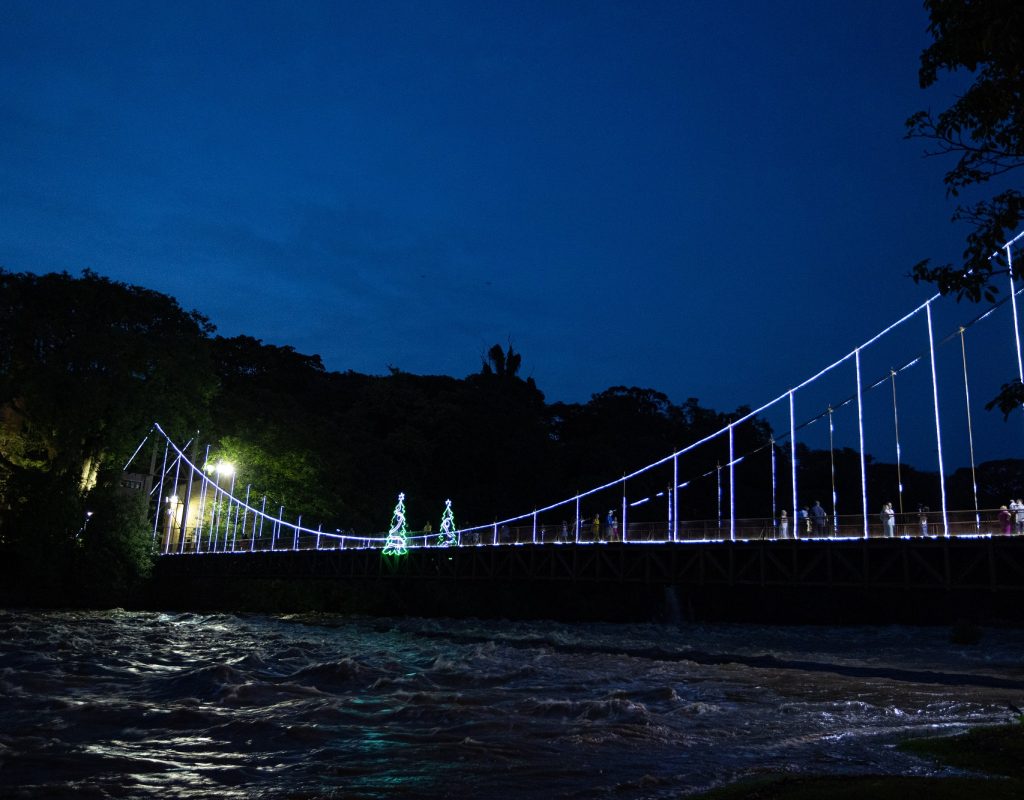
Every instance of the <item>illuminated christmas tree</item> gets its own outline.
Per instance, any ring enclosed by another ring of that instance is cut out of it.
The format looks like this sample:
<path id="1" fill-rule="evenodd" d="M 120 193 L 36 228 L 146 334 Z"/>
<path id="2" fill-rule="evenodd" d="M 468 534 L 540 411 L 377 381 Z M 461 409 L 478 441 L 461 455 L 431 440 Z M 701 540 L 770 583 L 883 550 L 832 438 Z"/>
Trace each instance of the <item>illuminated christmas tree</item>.
<path id="1" fill-rule="evenodd" d="M 398 501 L 394 509 L 391 524 L 382 554 L 399 556 L 408 553 L 407 542 L 407 532 L 404 499 L 404 493 L 399 493 Z"/>
<path id="2" fill-rule="evenodd" d="M 447 547 L 455 544 L 457 540 L 456 531 L 453 512 L 451 506 L 451 499 L 446 500 L 446 507 L 442 516 L 437 542 L 437 546 Z"/>

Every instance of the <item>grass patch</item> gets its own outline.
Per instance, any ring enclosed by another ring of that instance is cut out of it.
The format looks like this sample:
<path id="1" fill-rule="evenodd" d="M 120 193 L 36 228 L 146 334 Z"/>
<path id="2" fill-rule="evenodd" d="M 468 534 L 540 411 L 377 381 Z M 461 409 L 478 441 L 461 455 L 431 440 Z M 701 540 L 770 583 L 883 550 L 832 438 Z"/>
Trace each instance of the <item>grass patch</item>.
<path id="1" fill-rule="evenodd" d="M 901 750 L 924 757 L 929 757 L 949 766 L 988 774 L 993 777 L 832 776 L 773 776 L 747 780 L 700 795 L 701 800 L 859 800 L 975 800 L 980 797 L 990 800 L 1021 800 L 1024 796 L 1024 725 L 1015 724 L 977 728 L 958 736 L 909 740 L 900 744 Z"/>
<path id="2" fill-rule="evenodd" d="M 938 738 L 914 739 L 901 743 L 900 749 L 923 756 L 928 756 L 948 765 L 968 770 L 1024 779 L 1024 725 L 1014 723 L 1000 726 L 975 728 L 962 735 Z"/>
<path id="3" fill-rule="evenodd" d="M 828 777 L 782 777 L 761 779 L 740 783 L 714 790 L 699 796 L 704 800 L 829 800 L 949 800 L 1019 800 L 1024 794 L 1024 783 L 1016 780 L 956 777 L 939 778 L 889 776 L 832 776 Z"/>

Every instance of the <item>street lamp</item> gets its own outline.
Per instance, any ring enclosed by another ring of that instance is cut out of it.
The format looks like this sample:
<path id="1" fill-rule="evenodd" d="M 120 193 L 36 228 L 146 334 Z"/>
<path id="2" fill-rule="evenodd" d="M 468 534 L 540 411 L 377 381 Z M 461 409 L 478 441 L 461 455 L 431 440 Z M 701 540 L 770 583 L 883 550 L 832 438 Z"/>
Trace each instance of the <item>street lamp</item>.
<path id="1" fill-rule="evenodd" d="M 231 462 L 219 460 L 215 463 L 207 462 L 203 469 L 209 474 L 216 473 L 218 477 L 230 477 L 234 475 L 235 471 L 235 465 Z"/>

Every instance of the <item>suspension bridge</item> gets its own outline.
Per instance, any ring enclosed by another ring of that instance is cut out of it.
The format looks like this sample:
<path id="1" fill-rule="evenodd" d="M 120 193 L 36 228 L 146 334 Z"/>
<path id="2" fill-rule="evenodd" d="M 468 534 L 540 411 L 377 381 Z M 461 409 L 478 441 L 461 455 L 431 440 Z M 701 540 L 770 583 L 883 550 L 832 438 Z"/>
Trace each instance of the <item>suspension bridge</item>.
<path id="1" fill-rule="evenodd" d="M 389 530 L 366 534 L 314 527 L 241 483 L 232 465 L 209 461 L 210 446 L 201 449 L 195 440 L 177 443 L 157 422 L 125 466 L 126 475 L 149 491 L 154 545 L 178 575 L 295 575 L 358 578 L 386 575 L 431 579 L 603 581 L 740 585 L 898 586 L 905 590 L 1022 590 L 1024 581 L 1024 509 L 980 506 L 976 467 L 976 417 L 972 403 L 971 346 L 976 335 L 987 353 L 998 342 L 1020 381 L 1024 380 L 1014 262 L 1024 244 L 1024 231 L 993 255 L 1009 289 L 1000 301 L 984 308 L 958 306 L 937 293 L 837 360 L 711 434 L 619 478 L 551 504 L 484 525 L 457 527 L 450 500 L 438 531 L 408 531 L 403 495 L 398 494 Z M 907 394 L 918 429 L 926 418 L 937 471 L 937 507 L 915 506 L 904 494 L 901 419 L 907 420 Z M 798 442 L 824 441 L 827 436 L 832 497 L 809 512 L 798 478 Z M 895 459 L 895 480 L 884 496 L 869 496 L 868 465 L 873 447 L 887 440 Z M 836 432 L 840 420 L 856 448 L 857 487 L 837 486 Z M 967 456 L 971 504 L 953 508 L 948 501 L 950 449 Z M 694 492 L 712 493 L 718 505 L 714 519 L 688 517 L 687 505 Z M 771 496 L 748 497 L 742 491 L 754 469 L 771 473 Z M 939 306 L 974 314 L 936 331 Z M 130 473 L 147 442 L 153 444 L 150 473 Z M 774 434 L 750 448 L 750 430 L 766 421 Z M 1006 423 L 1004 437 L 1024 437 L 1019 421 Z"/>

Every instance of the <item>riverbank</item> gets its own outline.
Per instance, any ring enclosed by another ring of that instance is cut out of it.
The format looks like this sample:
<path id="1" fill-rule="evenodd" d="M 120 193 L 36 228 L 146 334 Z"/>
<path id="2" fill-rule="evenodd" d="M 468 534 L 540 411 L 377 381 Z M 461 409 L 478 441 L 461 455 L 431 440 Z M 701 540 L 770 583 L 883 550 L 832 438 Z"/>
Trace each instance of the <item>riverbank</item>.
<path id="1" fill-rule="evenodd" d="M 1018 800 L 1024 796 L 1024 724 L 1016 722 L 1006 725 L 975 728 L 960 736 L 908 740 L 900 745 L 900 750 L 935 760 L 950 767 L 980 774 L 944 777 L 888 776 L 776 776 L 748 780 L 699 795 L 699 800 L 816 800 L 825 796 L 833 800 L 857 800 L 867 797 L 877 800 L 973 800 L 981 796 L 989 800 Z"/>

